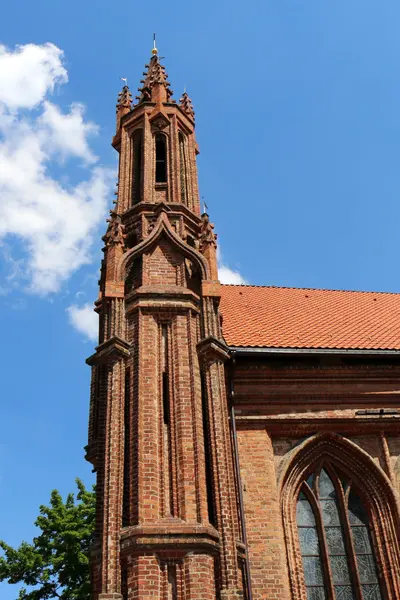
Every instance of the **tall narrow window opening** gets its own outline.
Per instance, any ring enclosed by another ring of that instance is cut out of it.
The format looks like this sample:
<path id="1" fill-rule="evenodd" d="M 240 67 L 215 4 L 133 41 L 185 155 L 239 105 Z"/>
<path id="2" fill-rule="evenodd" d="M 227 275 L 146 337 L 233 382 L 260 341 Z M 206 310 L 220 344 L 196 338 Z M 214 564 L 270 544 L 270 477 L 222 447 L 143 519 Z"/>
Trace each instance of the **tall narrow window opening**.
<path id="1" fill-rule="evenodd" d="M 130 494 L 131 472 L 131 454 L 130 450 L 131 434 L 131 421 L 130 398 L 131 386 L 130 381 L 131 373 L 130 368 L 127 368 L 125 372 L 125 387 L 124 410 L 124 467 L 123 490 L 123 500 L 122 523 L 123 528 L 130 525 Z"/>
<path id="2" fill-rule="evenodd" d="M 209 522 L 215 527 L 217 524 L 214 500 L 212 470 L 212 464 L 210 452 L 210 446 L 209 435 L 210 427 L 207 403 L 207 395 L 205 377 L 203 372 L 201 372 L 201 383 L 202 405 L 203 428 L 204 442 L 205 464 L 206 487 L 207 493 L 207 502 Z"/>
<path id="3" fill-rule="evenodd" d="M 134 133 L 133 140 L 133 170 L 132 179 L 133 183 L 132 190 L 132 203 L 134 204 L 141 201 L 142 197 L 142 155 L 143 151 L 142 134 L 142 130 L 138 130 Z"/>
<path id="4" fill-rule="evenodd" d="M 304 579 L 307 591 L 307 600 L 382 600 L 380 584 L 378 579 L 375 555 L 373 549 L 367 513 L 351 481 L 336 471 L 332 465 L 328 464 L 321 467 L 303 483 L 297 502 L 297 525 L 303 564 Z"/>
<path id="5" fill-rule="evenodd" d="M 161 134 L 157 134 L 155 137 L 156 173 L 156 183 L 165 183 L 167 180 L 167 164 L 166 157 L 167 159 L 166 144 L 166 140 L 165 136 Z"/>
<path id="6" fill-rule="evenodd" d="M 168 600 L 177 600 L 178 596 L 177 589 L 177 572 L 176 565 L 169 564 L 167 568 L 167 578 L 168 592 L 167 594 Z"/>
<path id="7" fill-rule="evenodd" d="M 121 591 L 122 599 L 124 600 L 128 600 L 128 574 L 127 567 L 123 566 L 121 570 Z"/>
<path id="8" fill-rule="evenodd" d="M 180 175 L 181 197 L 181 201 L 183 204 L 187 204 L 187 172 L 186 155 L 185 138 L 181 131 L 179 133 L 179 141 L 180 163 Z"/>

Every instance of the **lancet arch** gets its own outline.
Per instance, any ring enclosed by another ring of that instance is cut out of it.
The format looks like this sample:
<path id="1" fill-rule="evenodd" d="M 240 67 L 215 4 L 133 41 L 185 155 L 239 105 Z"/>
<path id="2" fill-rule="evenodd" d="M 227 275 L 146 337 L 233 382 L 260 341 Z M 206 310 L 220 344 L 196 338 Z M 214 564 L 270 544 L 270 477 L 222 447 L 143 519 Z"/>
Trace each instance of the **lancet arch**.
<path id="1" fill-rule="evenodd" d="M 129 265 L 136 257 L 140 255 L 153 245 L 163 234 L 175 246 L 177 250 L 181 252 L 183 256 L 193 261 L 198 266 L 202 279 L 209 279 L 209 267 L 205 258 L 196 250 L 189 245 L 184 243 L 180 237 L 175 233 L 171 226 L 166 213 L 161 212 L 159 217 L 151 234 L 136 246 L 125 253 L 125 254 L 118 266 L 118 275 L 121 281 L 129 269 Z"/>
<path id="2" fill-rule="evenodd" d="M 394 600 L 400 597 L 400 552 L 398 536 L 400 527 L 398 499 L 389 478 L 370 456 L 355 443 L 337 434 L 328 433 L 313 436 L 304 441 L 291 452 L 280 478 L 280 497 L 290 579 L 293 600 L 305 600 L 309 598 L 332 600 L 343 597 L 361 600 L 379 599 Z M 374 585 L 363 585 L 357 564 L 358 556 L 350 519 L 347 513 L 354 504 L 354 497 L 363 511 L 366 531 L 371 540 L 370 553 L 376 564 L 377 580 L 374 590 L 375 595 L 368 596 Z M 335 579 L 331 548 L 329 543 L 323 503 L 328 500 L 332 503 L 334 498 L 336 502 L 338 534 L 343 536 L 342 564 L 347 562 L 349 574 L 346 592 L 344 584 L 340 587 L 340 575 Z M 309 513 L 310 529 L 314 527 L 315 548 L 316 584 L 305 571 L 309 558 L 304 551 L 302 522 L 299 518 L 299 505 Z M 330 487 L 330 496 L 325 498 L 320 489 L 322 476 L 324 485 Z M 345 592 L 351 595 L 339 595 Z"/>

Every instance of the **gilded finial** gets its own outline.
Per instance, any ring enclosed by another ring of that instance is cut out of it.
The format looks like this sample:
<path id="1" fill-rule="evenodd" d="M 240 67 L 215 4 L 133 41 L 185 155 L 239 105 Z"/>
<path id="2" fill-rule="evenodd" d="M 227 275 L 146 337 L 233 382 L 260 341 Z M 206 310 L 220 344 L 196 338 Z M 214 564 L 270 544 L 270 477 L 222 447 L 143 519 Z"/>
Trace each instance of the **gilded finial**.
<path id="1" fill-rule="evenodd" d="M 153 37 L 153 45 L 152 54 L 153 56 L 158 54 L 158 49 L 156 47 L 156 35 L 154 32 Z"/>

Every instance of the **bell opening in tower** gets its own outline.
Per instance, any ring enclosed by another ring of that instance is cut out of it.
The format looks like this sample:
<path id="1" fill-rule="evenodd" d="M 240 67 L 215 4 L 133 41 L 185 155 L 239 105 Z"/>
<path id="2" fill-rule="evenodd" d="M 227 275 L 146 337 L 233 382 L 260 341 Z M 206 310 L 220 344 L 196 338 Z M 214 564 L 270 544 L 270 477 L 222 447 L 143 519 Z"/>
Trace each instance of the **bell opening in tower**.
<path id="1" fill-rule="evenodd" d="M 166 148 L 166 140 L 165 136 L 161 134 L 157 134 L 155 137 L 156 161 L 156 183 L 166 183 L 167 181 Z"/>

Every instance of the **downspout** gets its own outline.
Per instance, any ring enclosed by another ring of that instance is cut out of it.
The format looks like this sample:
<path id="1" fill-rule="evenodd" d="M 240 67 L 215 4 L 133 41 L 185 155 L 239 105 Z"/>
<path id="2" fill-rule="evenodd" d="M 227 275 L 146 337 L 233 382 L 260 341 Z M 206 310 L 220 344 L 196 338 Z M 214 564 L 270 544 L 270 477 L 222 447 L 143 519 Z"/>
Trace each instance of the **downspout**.
<path id="1" fill-rule="evenodd" d="M 235 417 L 235 411 L 233 403 L 234 395 L 234 388 L 233 373 L 235 365 L 235 351 L 231 351 L 231 367 L 228 372 L 229 390 L 230 402 L 231 400 L 230 414 L 231 432 L 232 434 L 236 476 L 238 492 L 239 508 L 239 515 L 244 546 L 245 546 L 245 553 L 246 557 L 245 562 L 245 570 L 247 594 L 247 600 L 253 600 L 252 591 L 250 565 L 245 518 L 244 509 L 243 492 L 241 479 L 238 447 L 236 426 Z"/>

